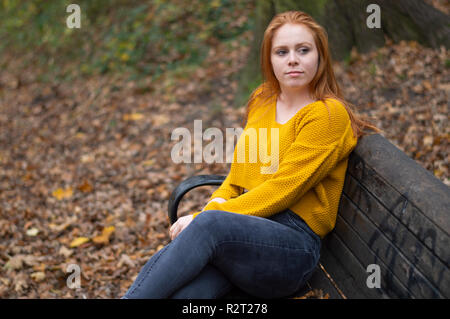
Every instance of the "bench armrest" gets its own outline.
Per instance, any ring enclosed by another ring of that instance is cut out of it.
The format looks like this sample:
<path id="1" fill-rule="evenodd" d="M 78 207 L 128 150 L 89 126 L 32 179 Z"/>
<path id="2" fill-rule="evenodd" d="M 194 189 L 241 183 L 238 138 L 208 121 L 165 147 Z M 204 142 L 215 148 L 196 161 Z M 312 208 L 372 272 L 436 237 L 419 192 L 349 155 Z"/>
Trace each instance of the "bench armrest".
<path id="1" fill-rule="evenodd" d="M 195 188 L 200 186 L 211 185 L 216 185 L 220 186 L 223 182 L 227 176 L 217 175 L 196 175 L 188 178 L 184 180 L 179 184 L 176 187 L 172 192 L 169 199 L 168 208 L 168 216 L 172 225 L 174 223 L 178 220 L 177 212 L 179 203 L 185 194 L 189 191 Z"/>

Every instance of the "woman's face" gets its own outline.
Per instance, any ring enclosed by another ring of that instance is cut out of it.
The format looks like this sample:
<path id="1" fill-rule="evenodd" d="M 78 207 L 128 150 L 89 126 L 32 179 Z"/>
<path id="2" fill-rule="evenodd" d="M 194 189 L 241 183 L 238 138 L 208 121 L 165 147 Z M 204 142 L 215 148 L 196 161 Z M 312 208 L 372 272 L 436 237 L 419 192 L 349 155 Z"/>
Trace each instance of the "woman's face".
<path id="1" fill-rule="evenodd" d="M 294 88 L 302 89 L 307 89 L 310 83 L 316 74 L 318 66 L 318 53 L 313 36 L 307 27 L 299 24 L 283 24 L 275 33 L 272 40 L 271 61 L 274 73 L 279 82 L 281 89 L 286 90 Z M 301 72 L 289 74 L 294 71 Z"/>

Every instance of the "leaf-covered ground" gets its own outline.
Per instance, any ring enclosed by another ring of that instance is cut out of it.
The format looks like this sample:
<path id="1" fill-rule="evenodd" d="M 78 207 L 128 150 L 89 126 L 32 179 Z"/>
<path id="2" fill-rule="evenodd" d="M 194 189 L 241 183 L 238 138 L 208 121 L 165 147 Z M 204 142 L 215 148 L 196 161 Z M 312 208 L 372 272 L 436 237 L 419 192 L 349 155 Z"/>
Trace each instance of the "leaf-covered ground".
<path id="1" fill-rule="evenodd" d="M 233 97 L 237 87 L 236 76 L 244 64 L 248 50 L 237 41 L 228 46 L 220 44 L 210 50 L 205 65 L 188 78 L 163 78 L 156 83 L 128 81 L 115 74 L 57 83 L 40 83 L 31 65 L 25 70 L 19 69 L 20 57 L 6 55 L 7 67 L 0 74 L 0 298 L 117 298 L 123 295 L 143 265 L 156 251 L 169 242 L 167 206 L 169 194 L 181 180 L 196 174 L 226 174 L 230 165 L 226 163 L 175 164 L 171 159 L 171 148 L 177 141 L 170 140 L 174 128 L 185 127 L 193 132 L 194 120 L 202 120 L 202 128 L 215 127 L 222 129 L 241 126 L 244 108 L 233 108 Z M 386 46 L 374 52 L 362 55 L 354 52 L 350 61 L 335 63 L 336 75 L 347 98 L 358 107 L 358 111 L 371 117 L 384 136 L 442 181 L 449 186 L 449 144 L 448 105 L 450 86 L 450 66 L 447 49 L 427 49 L 416 43 L 405 42 L 394 44 L 388 42 Z M 182 215 L 204 207 L 213 187 L 202 187 L 186 195 L 179 207 Z M 76 289 L 67 288 L 68 270 L 69 264 L 78 264 L 81 270 L 81 287 Z"/>

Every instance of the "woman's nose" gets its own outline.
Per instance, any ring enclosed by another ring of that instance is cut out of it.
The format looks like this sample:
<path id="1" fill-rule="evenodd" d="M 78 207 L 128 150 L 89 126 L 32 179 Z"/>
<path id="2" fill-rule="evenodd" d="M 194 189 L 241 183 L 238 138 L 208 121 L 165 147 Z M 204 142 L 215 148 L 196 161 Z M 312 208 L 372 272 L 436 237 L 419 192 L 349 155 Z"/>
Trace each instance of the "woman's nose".
<path id="1" fill-rule="evenodd" d="M 295 54 L 296 53 L 290 53 L 289 56 L 288 64 L 291 66 L 291 65 L 295 65 L 298 64 L 298 59 Z"/>

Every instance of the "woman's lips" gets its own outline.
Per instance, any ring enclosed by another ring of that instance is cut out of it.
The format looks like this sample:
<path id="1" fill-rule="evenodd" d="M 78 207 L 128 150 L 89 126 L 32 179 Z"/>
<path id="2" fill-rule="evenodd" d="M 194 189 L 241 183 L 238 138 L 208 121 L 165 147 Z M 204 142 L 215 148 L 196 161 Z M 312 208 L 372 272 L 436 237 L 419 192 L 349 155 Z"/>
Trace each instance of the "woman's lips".
<path id="1" fill-rule="evenodd" d="M 287 76 L 293 77 L 297 77 L 301 75 L 302 74 L 304 73 L 302 72 L 291 72 L 287 73 L 289 75 Z"/>

